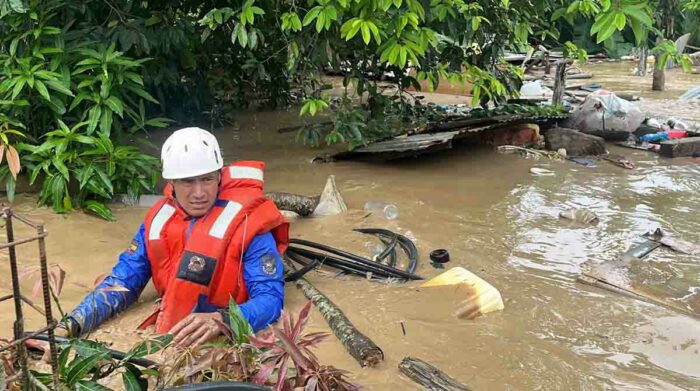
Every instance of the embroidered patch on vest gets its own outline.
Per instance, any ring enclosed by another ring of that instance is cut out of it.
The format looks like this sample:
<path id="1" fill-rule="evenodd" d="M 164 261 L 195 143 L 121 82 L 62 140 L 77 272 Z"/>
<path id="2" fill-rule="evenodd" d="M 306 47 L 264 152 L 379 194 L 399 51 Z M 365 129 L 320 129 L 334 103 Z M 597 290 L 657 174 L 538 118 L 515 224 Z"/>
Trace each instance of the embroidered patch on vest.
<path id="1" fill-rule="evenodd" d="M 215 269 L 216 261 L 214 258 L 208 257 L 203 255 L 190 252 L 185 252 L 180 262 L 178 272 L 176 276 L 177 278 L 189 281 L 206 286 L 210 284 Z"/>
<path id="2" fill-rule="evenodd" d="M 132 240 L 129 246 L 126 251 L 129 254 L 133 254 L 137 251 L 139 247 L 139 243 L 136 239 Z"/>
<path id="3" fill-rule="evenodd" d="M 261 265 L 263 273 L 267 275 L 271 276 L 275 274 L 277 270 L 277 257 L 272 253 L 266 253 L 261 258 Z"/>

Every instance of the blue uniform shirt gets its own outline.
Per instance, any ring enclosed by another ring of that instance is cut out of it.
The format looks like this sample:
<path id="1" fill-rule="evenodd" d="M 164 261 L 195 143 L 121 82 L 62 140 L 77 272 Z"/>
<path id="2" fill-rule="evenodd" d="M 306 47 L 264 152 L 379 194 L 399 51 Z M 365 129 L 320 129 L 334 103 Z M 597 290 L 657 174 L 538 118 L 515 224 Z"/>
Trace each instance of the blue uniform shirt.
<path id="1" fill-rule="evenodd" d="M 129 249 L 121 254 L 110 275 L 97 286 L 69 315 L 79 326 L 81 334 L 88 332 L 135 302 L 150 279 L 152 274 L 146 250 L 146 245 L 144 233 L 145 229 L 142 223 Z M 274 237 L 268 232 L 254 237 L 245 252 L 243 262 L 243 275 L 249 299 L 240 305 L 241 312 L 256 332 L 263 329 L 278 318 L 283 307 L 283 287 L 284 283 L 283 268 Z M 191 312 L 212 312 L 221 308 L 209 305 L 203 300 Z M 270 268 L 270 257 L 274 257 L 276 266 Z"/>

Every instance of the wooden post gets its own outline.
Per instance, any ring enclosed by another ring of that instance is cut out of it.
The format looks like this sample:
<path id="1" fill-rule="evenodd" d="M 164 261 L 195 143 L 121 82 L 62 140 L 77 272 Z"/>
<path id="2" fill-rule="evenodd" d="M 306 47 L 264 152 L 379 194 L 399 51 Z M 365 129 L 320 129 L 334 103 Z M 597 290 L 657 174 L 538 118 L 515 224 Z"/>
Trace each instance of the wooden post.
<path id="1" fill-rule="evenodd" d="M 565 89 L 566 85 L 566 70 L 567 60 L 562 60 L 557 62 L 555 74 L 555 78 L 553 94 L 552 103 L 553 105 L 557 105 L 561 104 Z"/>
<path id="2" fill-rule="evenodd" d="M 298 288 L 301 288 L 305 296 L 313 302 L 317 309 L 321 312 L 330 328 L 346 349 L 357 361 L 363 367 L 373 367 L 380 363 L 384 358 L 383 351 L 372 341 L 358 330 L 354 326 L 338 307 L 304 278 L 300 278 L 296 283 Z"/>
<path id="3" fill-rule="evenodd" d="M 411 357 L 405 357 L 399 365 L 399 370 L 404 374 L 427 390 L 443 391 L 468 391 L 469 388 L 455 380 L 434 366 L 422 360 Z"/>
<path id="4" fill-rule="evenodd" d="M 549 54 L 549 52 L 547 51 L 543 53 L 544 73 L 546 75 L 550 75 L 551 73 L 551 64 Z"/>

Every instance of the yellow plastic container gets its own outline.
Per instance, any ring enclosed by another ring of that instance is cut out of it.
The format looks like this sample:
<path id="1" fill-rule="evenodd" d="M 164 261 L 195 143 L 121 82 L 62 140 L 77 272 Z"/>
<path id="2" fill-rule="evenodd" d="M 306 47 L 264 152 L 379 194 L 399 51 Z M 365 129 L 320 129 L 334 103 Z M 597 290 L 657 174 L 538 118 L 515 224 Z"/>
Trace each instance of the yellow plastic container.
<path id="1" fill-rule="evenodd" d="M 490 284 L 465 268 L 459 267 L 455 267 L 421 284 L 421 288 L 455 286 L 465 298 L 458 306 L 458 309 L 452 314 L 458 318 L 471 319 L 487 313 L 504 309 L 504 305 L 500 292 Z"/>

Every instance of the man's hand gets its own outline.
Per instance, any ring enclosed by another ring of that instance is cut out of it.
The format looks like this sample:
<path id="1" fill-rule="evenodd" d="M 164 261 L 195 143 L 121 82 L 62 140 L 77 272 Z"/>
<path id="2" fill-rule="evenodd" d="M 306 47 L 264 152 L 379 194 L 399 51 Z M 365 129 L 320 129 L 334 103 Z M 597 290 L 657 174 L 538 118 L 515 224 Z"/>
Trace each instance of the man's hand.
<path id="1" fill-rule="evenodd" d="M 179 322 L 170 330 L 170 334 L 174 335 L 173 344 L 177 346 L 194 348 L 218 336 L 223 334 L 221 323 L 223 321 L 221 313 L 216 312 L 210 313 L 195 313 L 191 314 Z"/>

